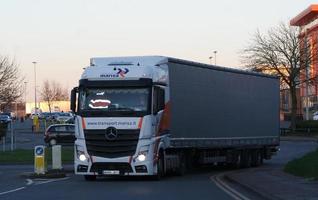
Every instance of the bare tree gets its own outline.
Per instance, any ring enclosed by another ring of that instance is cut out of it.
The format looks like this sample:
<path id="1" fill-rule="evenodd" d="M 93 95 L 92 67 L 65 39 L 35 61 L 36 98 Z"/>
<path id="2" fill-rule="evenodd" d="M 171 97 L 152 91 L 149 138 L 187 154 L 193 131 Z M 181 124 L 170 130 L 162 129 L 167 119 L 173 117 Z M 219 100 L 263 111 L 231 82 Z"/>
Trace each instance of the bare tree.
<path id="1" fill-rule="evenodd" d="M 51 114 L 52 108 L 51 110 L 52 102 L 52 101 L 56 101 L 69 100 L 69 98 L 68 91 L 65 89 L 58 83 L 54 81 L 45 80 L 43 84 L 43 86 L 41 90 L 41 96 L 42 100 L 46 101 L 48 104 L 49 110 Z"/>
<path id="2" fill-rule="evenodd" d="M 18 66 L 14 60 L 10 60 L 9 57 L 4 56 L 0 56 L 0 103 L 5 110 L 12 102 L 17 101 L 17 99 L 21 97 L 23 93 L 21 89 L 22 87 L 23 78 L 21 77 L 20 76 Z"/>
<path id="3" fill-rule="evenodd" d="M 249 69 L 256 71 L 273 74 L 279 76 L 281 80 L 281 89 L 289 89 L 291 97 L 291 125 L 292 131 L 295 131 L 296 126 L 297 104 L 297 96 L 296 92 L 297 88 L 302 86 L 305 81 L 312 83 L 318 78 L 312 73 L 307 79 L 306 69 L 310 64 L 314 64 L 316 61 L 310 52 L 317 52 L 317 48 L 314 42 L 308 41 L 306 35 L 301 37 L 299 28 L 293 27 L 282 23 L 271 29 L 266 34 L 262 34 L 258 30 L 253 37 L 249 46 L 243 50 L 243 64 Z"/>

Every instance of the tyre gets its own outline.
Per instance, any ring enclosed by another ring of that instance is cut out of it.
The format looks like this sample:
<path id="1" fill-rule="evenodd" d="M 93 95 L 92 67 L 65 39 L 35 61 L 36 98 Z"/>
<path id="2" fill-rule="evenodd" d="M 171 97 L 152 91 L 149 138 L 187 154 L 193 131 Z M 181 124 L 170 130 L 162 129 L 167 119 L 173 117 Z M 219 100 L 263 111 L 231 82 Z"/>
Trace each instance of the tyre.
<path id="1" fill-rule="evenodd" d="M 252 153 L 252 166 L 255 167 L 256 167 L 262 164 L 262 156 L 259 150 L 254 150 Z"/>
<path id="2" fill-rule="evenodd" d="M 50 139 L 49 142 L 50 146 L 52 146 L 56 145 L 57 141 L 56 143 L 56 139 Z"/>
<path id="3" fill-rule="evenodd" d="M 95 181 L 96 179 L 96 175 L 84 175 L 84 179 L 87 181 Z"/>
<path id="4" fill-rule="evenodd" d="M 154 176 L 155 180 L 159 180 L 163 178 L 165 174 L 164 169 L 164 155 L 161 151 L 159 154 L 159 156 L 157 164 L 157 175 Z"/>
<path id="5" fill-rule="evenodd" d="M 179 166 L 177 170 L 176 171 L 176 175 L 179 176 L 183 176 L 186 172 L 186 168 L 187 168 L 186 164 L 186 160 L 184 155 L 182 154 L 180 154 L 179 157 Z"/>

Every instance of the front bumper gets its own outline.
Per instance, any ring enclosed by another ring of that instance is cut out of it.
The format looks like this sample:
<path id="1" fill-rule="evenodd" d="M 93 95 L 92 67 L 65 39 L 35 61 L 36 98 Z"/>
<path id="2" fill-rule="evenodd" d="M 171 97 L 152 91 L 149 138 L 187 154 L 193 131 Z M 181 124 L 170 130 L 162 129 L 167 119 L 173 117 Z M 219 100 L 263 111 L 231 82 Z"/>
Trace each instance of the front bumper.
<path id="1" fill-rule="evenodd" d="M 83 162 L 79 160 L 75 160 L 75 174 L 82 175 L 96 175 L 103 176 L 112 175 L 129 176 L 127 175 L 137 176 L 154 175 L 153 166 L 153 162 L 147 161 L 139 162 L 135 160 L 128 157 L 129 158 L 122 158 L 110 159 L 95 157 L 90 159 L 89 158 L 88 162 Z"/>

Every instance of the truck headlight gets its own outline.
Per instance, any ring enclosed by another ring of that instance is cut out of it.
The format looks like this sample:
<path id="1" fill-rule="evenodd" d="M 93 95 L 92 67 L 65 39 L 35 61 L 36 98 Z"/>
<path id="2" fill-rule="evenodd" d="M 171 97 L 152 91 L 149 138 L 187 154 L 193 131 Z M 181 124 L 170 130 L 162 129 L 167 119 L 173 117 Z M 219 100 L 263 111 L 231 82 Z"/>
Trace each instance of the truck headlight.
<path id="1" fill-rule="evenodd" d="M 140 162 L 142 162 L 146 160 L 146 154 L 140 154 L 137 156 L 137 160 Z"/>
<path id="2" fill-rule="evenodd" d="M 142 162 L 146 160 L 147 159 L 147 155 L 150 147 L 149 145 L 145 145 L 147 146 L 142 146 L 139 148 L 139 152 L 137 156 L 136 158 L 135 156 L 135 160 L 140 161 L 138 162 Z"/>
<path id="3" fill-rule="evenodd" d="M 79 160 L 84 161 L 88 160 L 87 159 L 85 155 L 86 154 L 80 154 L 79 156 Z"/>
<path id="4" fill-rule="evenodd" d="M 83 162 L 88 160 L 87 156 L 86 156 L 83 148 L 79 146 L 76 146 L 76 150 L 77 158 L 81 161 Z"/>

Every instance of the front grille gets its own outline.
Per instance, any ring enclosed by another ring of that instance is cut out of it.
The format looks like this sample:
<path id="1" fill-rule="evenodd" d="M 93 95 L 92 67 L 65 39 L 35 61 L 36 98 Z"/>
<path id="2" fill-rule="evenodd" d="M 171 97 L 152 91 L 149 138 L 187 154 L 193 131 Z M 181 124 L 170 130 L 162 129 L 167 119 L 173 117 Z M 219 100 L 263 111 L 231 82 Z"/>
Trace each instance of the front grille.
<path id="1" fill-rule="evenodd" d="M 105 135 L 107 131 L 103 130 L 84 130 L 85 139 L 88 153 L 92 156 L 96 156 L 108 158 L 115 158 L 120 157 L 131 156 L 135 154 L 136 149 L 139 137 L 140 130 L 123 130 L 117 129 L 117 138 L 114 140 L 108 140 Z"/>
<path id="2" fill-rule="evenodd" d="M 100 174 L 105 170 L 116 170 L 120 171 L 120 174 L 123 174 L 127 172 L 133 172 L 133 171 L 129 163 L 101 163 L 95 162 L 97 163 L 93 163 L 91 167 L 90 172 L 96 172 Z"/>

